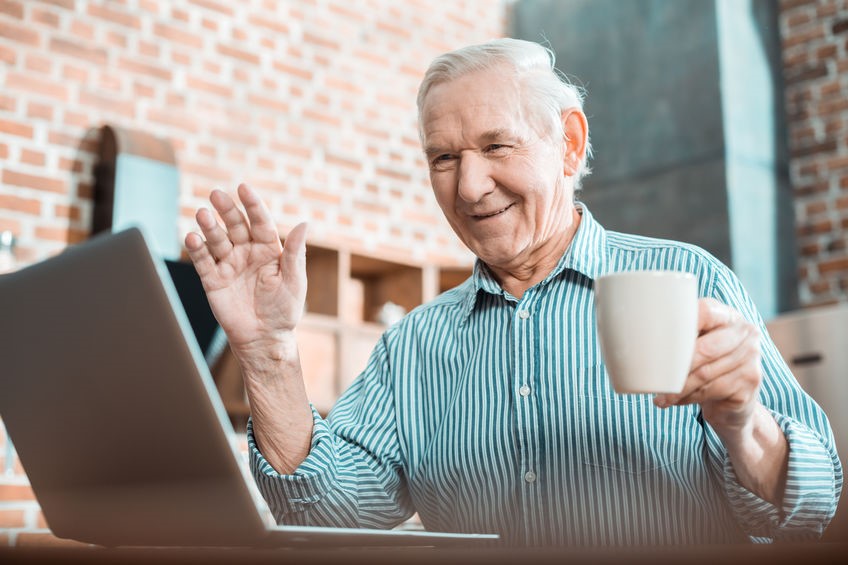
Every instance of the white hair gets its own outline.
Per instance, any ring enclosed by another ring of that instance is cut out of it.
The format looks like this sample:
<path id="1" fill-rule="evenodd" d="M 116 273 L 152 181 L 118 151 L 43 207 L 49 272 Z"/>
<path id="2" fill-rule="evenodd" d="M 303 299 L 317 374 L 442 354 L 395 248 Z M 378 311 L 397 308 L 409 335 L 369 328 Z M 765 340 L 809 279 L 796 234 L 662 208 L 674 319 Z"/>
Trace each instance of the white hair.
<path id="1" fill-rule="evenodd" d="M 543 133 L 552 133 L 561 136 L 563 132 L 561 119 L 562 111 L 569 108 L 583 109 L 583 92 L 566 78 L 555 66 L 555 55 L 552 50 L 534 42 L 509 38 L 500 38 L 481 44 L 468 46 L 444 54 L 433 60 L 426 72 L 419 88 L 417 99 L 419 122 L 419 133 L 423 140 L 423 109 L 425 100 L 430 90 L 436 85 L 454 80 L 468 74 L 505 66 L 513 69 L 520 83 L 524 97 L 529 101 L 528 108 L 542 120 Z M 575 176 L 575 189 L 579 189 L 583 178 L 590 173 L 587 162 L 591 154 L 591 146 L 587 137 L 586 150 Z"/>

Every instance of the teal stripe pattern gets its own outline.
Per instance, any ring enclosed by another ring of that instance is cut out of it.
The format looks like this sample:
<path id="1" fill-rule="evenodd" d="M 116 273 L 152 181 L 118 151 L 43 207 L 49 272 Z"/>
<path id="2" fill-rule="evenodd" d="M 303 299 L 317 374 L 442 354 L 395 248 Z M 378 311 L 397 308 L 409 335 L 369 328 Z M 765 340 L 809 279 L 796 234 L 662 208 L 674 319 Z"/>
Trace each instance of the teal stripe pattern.
<path id="1" fill-rule="evenodd" d="M 578 204 L 583 218 L 571 245 L 551 274 L 518 299 L 503 291 L 480 261 L 467 281 L 415 310 L 386 331 L 374 349 L 367 366 L 324 420 L 315 411 L 311 453 L 292 475 L 278 475 L 257 450 L 250 422 L 248 437 L 252 473 L 276 520 L 282 524 L 382 528 L 393 528 L 416 512 L 427 530 L 500 534 L 506 544 L 522 546 L 570 545 L 579 546 L 725 543 L 819 538 L 834 513 L 842 484 L 842 470 L 825 413 L 798 385 L 770 339 L 755 306 L 734 274 L 710 254 L 692 245 L 606 231 L 583 204 Z M 609 272 L 664 269 L 692 272 L 698 278 L 700 295 L 731 305 L 761 329 L 764 379 L 759 399 L 772 413 L 790 443 L 788 479 L 781 507 L 773 506 L 739 484 L 720 439 L 703 418 L 698 405 L 658 409 L 649 395 L 616 395 L 609 384 L 596 333 L 593 280 Z"/>

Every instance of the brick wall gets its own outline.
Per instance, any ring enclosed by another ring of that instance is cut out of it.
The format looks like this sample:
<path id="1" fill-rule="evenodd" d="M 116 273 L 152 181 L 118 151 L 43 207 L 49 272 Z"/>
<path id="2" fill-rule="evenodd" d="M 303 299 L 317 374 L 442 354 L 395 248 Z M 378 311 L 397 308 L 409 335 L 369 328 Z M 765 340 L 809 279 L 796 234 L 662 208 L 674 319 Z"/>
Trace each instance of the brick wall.
<path id="1" fill-rule="evenodd" d="M 233 189 L 241 180 L 253 184 L 268 200 L 283 231 L 304 219 L 310 221 L 310 241 L 331 245 L 341 241 L 354 252 L 379 254 L 388 259 L 444 264 L 469 264 L 469 255 L 446 225 L 430 193 L 416 130 L 415 92 L 426 65 L 437 53 L 503 34 L 505 4 L 498 0 L 431 2 L 424 0 L 161 0 L 0 0 L 0 230 L 12 230 L 19 239 L 18 256 L 22 265 L 45 258 L 89 236 L 97 130 L 106 123 L 147 132 L 168 140 L 175 147 L 180 174 L 181 234 L 193 228 L 193 212 L 214 188 Z M 5 435 L 0 431 L 0 544 L 53 543 L 18 462 L 6 473 Z"/>
<path id="2" fill-rule="evenodd" d="M 503 11 L 499 2 L 394 2 L 390 0 L 259 0 L 232 2 L 221 0 L 63 0 L 39 1 L 1 0 L 0 9 L 0 227 L 18 234 L 22 262 L 40 259 L 86 237 L 91 221 L 92 171 L 97 128 L 105 123 L 142 130 L 170 140 L 176 150 L 181 177 L 182 233 L 192 228 L 192 212 L 215 186 L 230 189 L 247 180 L 268 197 L 283 230 L 306 218 L 314 240 L 341 240 L 361 250 L 380 248 L 382 252 L 419 260 L 467 262 L 467 254 L 447 228 L 430 195 L 415 126 L 414 94 L 425 66 L 433 56 L 452 47 L 501 35 Z"/>
<path id="3" fill-rule="evenodd" d="M 796 197 L 795 205 L 799 251 L 799 291 L 802 304 L 811 306 L 848 300 L 848 0 L 782 0 L 780 22 L 783 41 L 784 72 L 790 140 L 790 174 Z"/>

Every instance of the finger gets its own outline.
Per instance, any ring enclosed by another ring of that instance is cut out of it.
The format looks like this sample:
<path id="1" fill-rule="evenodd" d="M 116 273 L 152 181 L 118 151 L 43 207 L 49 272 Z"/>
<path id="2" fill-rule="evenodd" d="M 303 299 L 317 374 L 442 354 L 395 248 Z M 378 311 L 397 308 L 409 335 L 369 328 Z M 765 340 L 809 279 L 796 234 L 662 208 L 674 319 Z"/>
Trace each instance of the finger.
<path id="1" fill-rule="evenodd" d="M 263 243 L 273 243 L 275 240 L 278 244 L 280 240 L 279 234 L 270 213 L 265 204 L 253 189 L 244 184 L 238 186 L 238 194 L 246 212 L 250 223 L 250 232 L 253 240 Z"/>
<path id="2" fill-rule="evenodd" d="M 690 372 L 696 370 L 702 366 L 731 353 L 745 341 L 753 336 L 755 331 L 753 325 L 741 321 L 735 324 L 714 329 L 707 333 L 700 335 L 696 340 L 692 361 L 690 365 Z"/>
<path id="3" fill-rule="evenodd" d="M 280 260 L 280 264 L 281 270 L 285 273 L 299 274 L 305 270 L 306 243 L 307 225 L 305 222 L 297 225 L 289 233 L 284 242 L 284 250 Z"/>
<path id="4" fill-rule="evenodd" d="M 215 272 L 216 260 L 209 251 L 201 236 L 197 233 L 191 232 L 185 236 L 185 246 L 191 260 L 201 280 Z"/>
<path id="5" fill-rule="evenodd" d="M 756 391 L 756 387 L 748 376 L 746 366 L 742 365 L 716 379 L 705 382 L 699 387 L 688 394 L 677 399 L 672 404 L 678 405 L 699 404 L 706 402 L 727 400 L 735 396 L 742 401 L 750 398 Z"/>
<path id="6" fill-rule="evenodd" d="M 210 196 L 210 201 L 224 222 L 226 227 L 229 239 L 233 244 L 246 243 L 250 241 L 250 230 L 244 215 L 230 196 L 221 190 L 214 190 Z"/>
<path id="7" fill-rule="evenodd" d="M 759 365 L 759 345 L 758 334 L 751 333 L 733 348 L 724 354 L 693 369 L 688 375 L 682 391 L 677 394 L 659 395 L 655 400 L 656 405 L 667 405 L 679 403 L 680 399 L 685 398 L 697 390 L 705 386 L 710 382 L 721 378 L 727 374 L 735 372 L 741 368 Z"/>
<path id="8" fill-rule="evenodd" d="M 701 298 L 698 304 L 699 308 L 698 317 L 698 328 L 700 333 L 705 333 L 722 326 L 729 325 L 741 317 L 734 309 L 712 298 Z"/>
<path id="9" fill-rule="evenodd" d="M 196 215 L 196 220 L 206 240 L 207 247 L 215 259 L 220 260 L 224 259 L 231 252 L 233 245 L 227 234 L 209 210 L 205 208 L 200 208 Z"/>

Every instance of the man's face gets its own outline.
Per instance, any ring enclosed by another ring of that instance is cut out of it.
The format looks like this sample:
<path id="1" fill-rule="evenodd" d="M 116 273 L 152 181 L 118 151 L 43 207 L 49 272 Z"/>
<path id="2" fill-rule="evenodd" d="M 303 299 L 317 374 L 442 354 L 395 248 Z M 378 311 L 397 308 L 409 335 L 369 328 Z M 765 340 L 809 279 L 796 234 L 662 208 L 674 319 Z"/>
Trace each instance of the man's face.
<path id="1" fill-rule="evenodd" d="M 478 71 L 447 83 L 438 84 L 429 91 L 422 109 L 422 124 L 426 157 L 429 165 L 431 183 L 437 200 L 446 218 L 463 243 L 488 265 L 508 270 L 519 268 L 535 261 L 538 250 L 571 223 L 573 185 L 564 174 L 563 164 L 566 149 L 561 134 L 539 132 L 539 122 L 522 101 L 518 82 L 509 71 Z"/>

